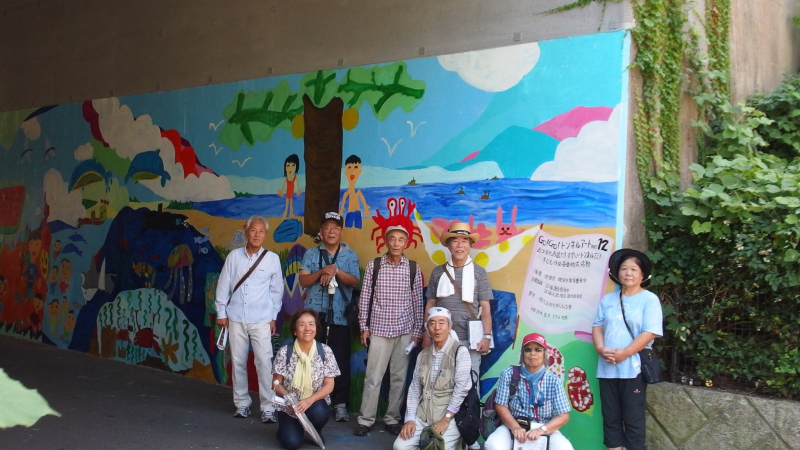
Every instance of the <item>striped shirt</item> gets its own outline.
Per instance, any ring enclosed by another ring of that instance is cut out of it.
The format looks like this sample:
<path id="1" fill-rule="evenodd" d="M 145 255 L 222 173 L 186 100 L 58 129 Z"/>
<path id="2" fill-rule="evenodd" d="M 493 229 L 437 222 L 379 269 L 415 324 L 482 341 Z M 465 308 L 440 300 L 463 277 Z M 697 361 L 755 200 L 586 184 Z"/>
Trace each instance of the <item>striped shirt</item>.
<path id="1" fill-rule="evenodd" d="M 471 371 L 471 358 L 466 348 L 459 349 L 456 356 L 453 393 L 450 401 L 447 410 L 454 414 L 458 412 L 472 384 Z M 422 381 L 424 376 L 420 372 L 419 357 L 414 371 L 407 397 L 407 406 L 405 418 L 405 422 L 416 420 L 416 414 L 423 391 Z M 429 378 L 433 384 L 439 374 L 442 360 L 445 355 L 444 349 L 448 348 L 448 344 L 453 340 L 451 335 L 439 351 L 436 350 L 435 345 L 431 345 L 432 356 L 431 361 L 431 374 Z M 432 389 L 432 386 L 425 386 L 425 390 Z M 457 341 L 452 345 L 460 345 Z"/>
<path id="2" fill-rule="evenodd" d="M 376 284 L 371 316 L 371 324 L 367 325 L 367 320 L 373 275 L 373 263 L 368 263 L 365 271 L 359 303 L 359 319 L 361 331 L 369 330 L 372 335 L 389 338 L 411 333 L 414 338 L 421 338 L 423 329 L 422 275 L 418 265 L 412 291 L 409 277 L 410 273 L 410 266 L 408 258 L 404 254 L 398 264 L 391 264 L 388 260 L 388 255 L 384 255 L 380 260 L 380 267 Z"/>
<path id="3" fill-rule="evenodd" d="M 535 407 L 530 401 L 530 392 L 528 382 L 524 377 L 520 376 L 515 395 L 513 399 L 509 399 L 513 367 L 507 367 L 501 374 L 497 384 L 497 392 L 495 398 L 496 404 L 507 406 L 514 417 L 524 417 L 532 419 L 539 423 L 545 423 L 557 415 L 570 412 L 571 408 L 563 384 L 556 375 L 546 370 L 539 383 L 540 388 L 544 394 L 545 401 L 542 407 Z"/>
<path id="4" fill-rule="evenodd" d="M 276 319 L 281 308 L 284 291 L 284 284 L 280 262 L 278 255 L 263 248 L 253 255 L 248 255 L 243 247 L 230 252 L 225 261 L 220 274 L 217 285 L 215 306 L 218 318 L 222 319 L 227 318 L 232 321 L 251 324 L 256 323 L 267 323 Z M 231 292 L 239 281 L 265 250 L 267 253 L 256 268 L 242 285 L 231 296 Z"/>

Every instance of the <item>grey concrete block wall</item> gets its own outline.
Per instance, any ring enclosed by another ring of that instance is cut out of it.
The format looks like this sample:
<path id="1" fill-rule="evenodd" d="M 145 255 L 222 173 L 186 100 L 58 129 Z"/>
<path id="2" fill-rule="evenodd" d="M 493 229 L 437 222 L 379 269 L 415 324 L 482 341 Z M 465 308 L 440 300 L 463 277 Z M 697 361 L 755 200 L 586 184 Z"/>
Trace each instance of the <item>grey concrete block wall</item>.
<path id="1" fill-rule="evenodd" d="M 598 3 L 555 15 L 541 15 L 545 11 L 567 4 L 574 0 L 379 0 L 275 0 L 259 1 L 165 0 L 159 1 L 89 0 L 55 1 L 10 0 L 0 4 L 0 107 L 2 111 L 91 99 L 176 89 L 334 67 L 361 65 L 509 45 L 632 27 L 633 21 L 629 2 L 610 2 L 604 6 Z"/>
<path id="2" fill-rule="evenodd" d="M 757 448 L 762 449 L 800 449 L 800 403 L 737 394 L 717 390 L 666 383 L 649 386 L 647 394 L 647 434 L 648 448 L 652 450 L 674 450 L 679 449 L 704 450 Z"/>

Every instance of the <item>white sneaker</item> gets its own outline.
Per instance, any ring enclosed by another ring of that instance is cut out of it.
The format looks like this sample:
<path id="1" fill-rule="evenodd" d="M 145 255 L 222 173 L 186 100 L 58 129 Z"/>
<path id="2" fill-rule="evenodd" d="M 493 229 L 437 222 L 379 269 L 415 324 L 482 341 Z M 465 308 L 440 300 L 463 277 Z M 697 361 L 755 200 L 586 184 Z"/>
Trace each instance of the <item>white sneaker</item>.
<path id="1" fill-rule="evenodd" d="M 261 422 L 265 424 L 267 424 L 276 423 L 277 421 L 273 412 L 269 411 L 263 411 L 261 415 Z"/>
<path id="2" fill-rule="evenodd" d="M 334 409 L 335 413 L 335 420 L 338 422 L 349 422 L 349 415 L 344 404 L 338 404 L 340 405 L 335 405 Z"/>
<path id="3" fill-rule="evenodd" d="M 481 449 L 481 446 L 478 440 L 471 445 L 467 447 L 469 448 L 467 449 L 474 450 Z"/>
<path id="4" fill-rule="evenodd" d="M 234 415 L 235 418 L 247 418 L 250 414 L 250 408 L 246 406 L 242 406 L 237 408 Z"/>

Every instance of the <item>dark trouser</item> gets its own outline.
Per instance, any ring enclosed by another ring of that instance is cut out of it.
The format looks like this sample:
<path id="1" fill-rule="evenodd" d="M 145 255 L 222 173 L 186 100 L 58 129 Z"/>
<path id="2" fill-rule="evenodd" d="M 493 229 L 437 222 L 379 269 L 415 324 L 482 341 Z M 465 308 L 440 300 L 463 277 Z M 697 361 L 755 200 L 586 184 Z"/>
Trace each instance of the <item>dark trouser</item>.
<path id="1" fill-rule="evenodd" d="M 624 447 L 628 450 L 646 450 L 645 435 L 646 389 L 647 385 L 640 374 L 634 379 L 599 379 L 603 419 L 604 445 L 609 448 Z"/>
<path id="2" fill-rule="evenodd" d="M 319 341 L 324 343 L 330 347 L 334 355 L 341 374 L 334 378 L 334 388 L 330 396 L 332 405 L 345 404 L 349 402 L 350 388 L 350 356 L 351 351 L 350 342 L 350 330 L 348 326 L 336 325 L 330 325 L 329 330 L 326 335 L 327 325 L 323 325 L 318 337 Z"/>
<path id="3" fill-rule="evenodd" d="M 304 443 L 304 430 L 299 420 L 290 416 L 286 413 L 282 411 L 278 411 L 276 415 L 278 423 L 277 437 L 282 446 L 288 450 L 293 450 L 298 448 Z M 329 419 L 329 413 L 328 406 L 323 398 L 313 403 L 305 413 L 306 416 L 317 431 L 321 438 L 322 435 L 322 429 Z"/>

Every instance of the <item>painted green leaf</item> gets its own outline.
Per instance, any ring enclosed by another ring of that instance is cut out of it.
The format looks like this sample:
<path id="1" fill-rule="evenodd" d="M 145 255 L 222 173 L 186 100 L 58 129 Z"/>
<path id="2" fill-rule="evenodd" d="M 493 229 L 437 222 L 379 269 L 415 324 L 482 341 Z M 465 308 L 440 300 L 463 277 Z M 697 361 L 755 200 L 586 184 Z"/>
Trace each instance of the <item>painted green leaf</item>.
<path id="1" fill-rule="evenodd" d="M 236 152 L 244 141 L 251 147 L 258 141 L 263 142 L 269 139 L 274 131 L 279 128 L 290 129 L 292 119 L 303 111 L 302 101 L 298 93 L 292 93 L 291 89 L 287 80 L 282 80 L 276 87 L 267 91 L 247 92 L 240 91 L 229 105 L 224 108 L 223 115 L 226 121 L 218 137 L 220 141 Z"/>
<path id="2" fill-rule="evenodd" d="M 9 428 L 18 425 L 29 427 L 33 425 L 42 417 L 46 415 L 51 415 L 60 416 L 60 414 L 51 408 L 45 399 L 35 390 L 26 388 L 18 381 L 12 379 L 0 368 L 0 392 L 2 392 L 2 400 L 0 400 L 0 429 L 5 428 Z"/>
<path id="3" fill-rule="evenodd" d="M 356 67 L 348 70 L 339 88 L 339 92 L 348 107 L 360 108 L 363 103 L 368 103 L 378 120 L 385 120 L 391 112 L 398 107 L 409 113 L 421 102 L 427 85 L 421 80 L 413 80 L 407 71 L 407 66 L 403 61 L 384 66 L 374 66 L 370 68 Z"/>

